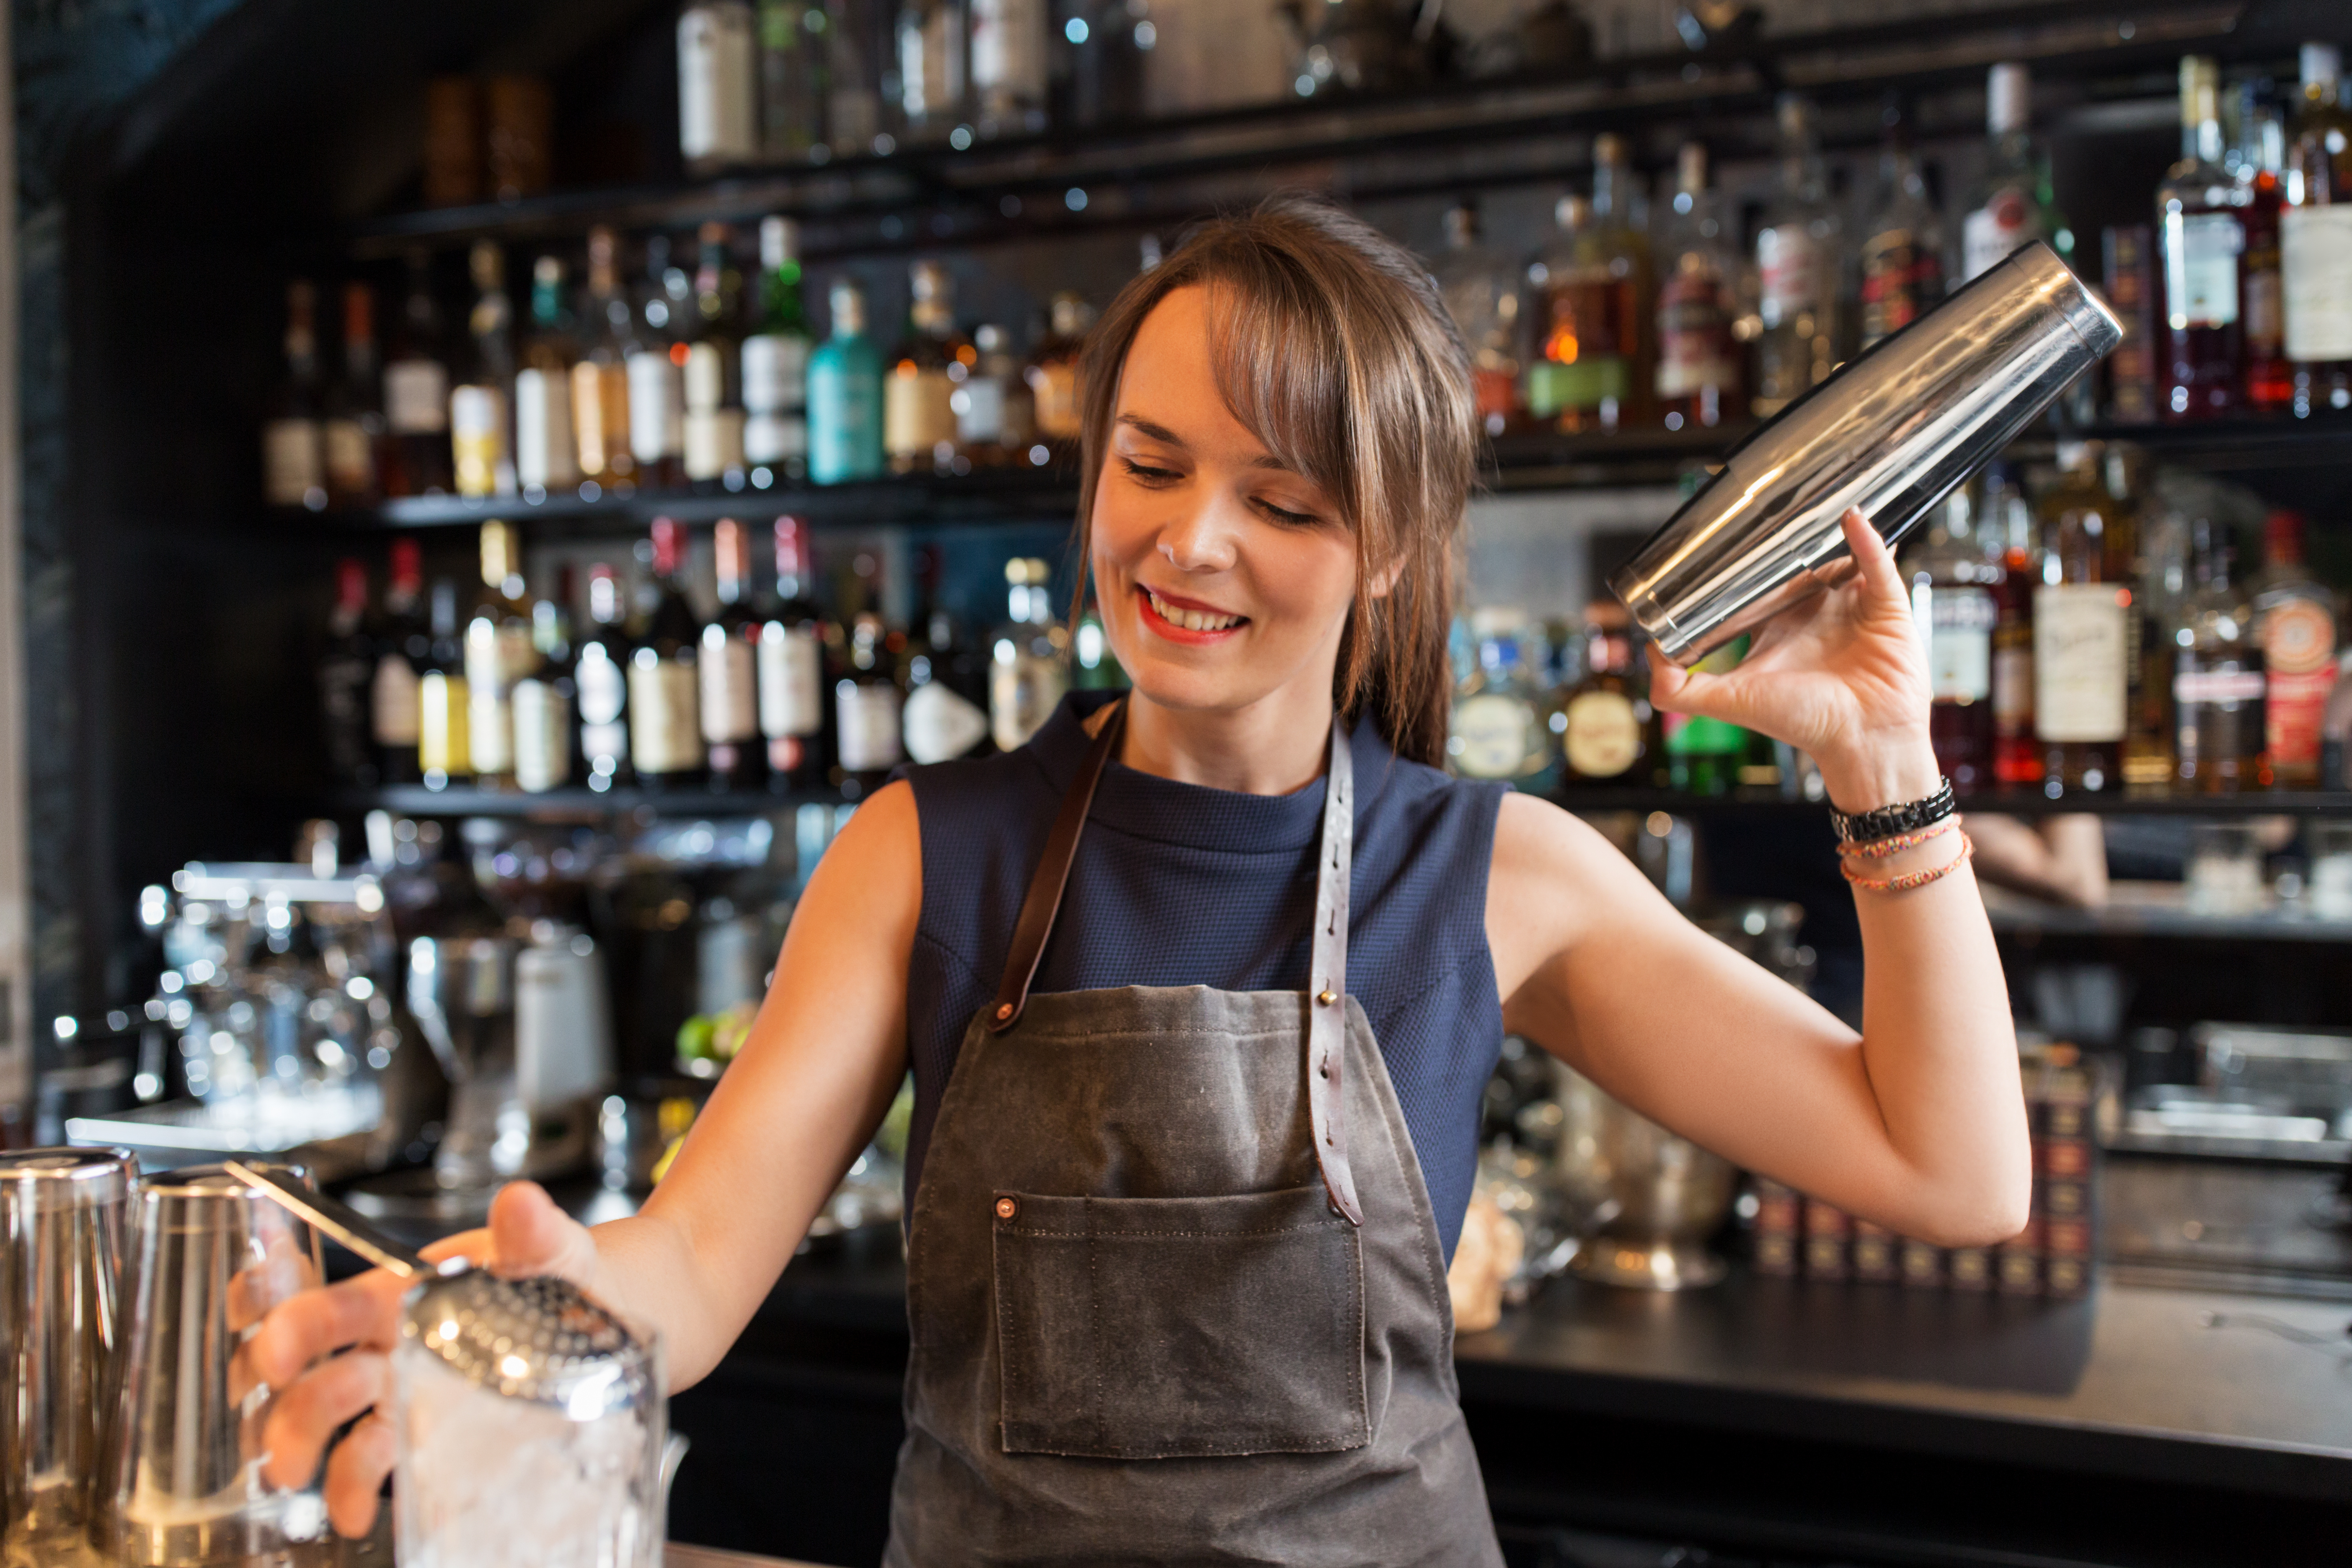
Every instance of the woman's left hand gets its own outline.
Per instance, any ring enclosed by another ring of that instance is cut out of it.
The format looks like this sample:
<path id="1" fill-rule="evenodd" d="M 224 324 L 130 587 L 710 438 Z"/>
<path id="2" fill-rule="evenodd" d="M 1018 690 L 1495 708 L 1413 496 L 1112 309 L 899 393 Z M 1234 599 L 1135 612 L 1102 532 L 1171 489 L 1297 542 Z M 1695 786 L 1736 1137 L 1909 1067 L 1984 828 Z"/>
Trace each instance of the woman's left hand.
<path id="1" fill-rule="evenodd" d="M 1857 569 L 1844 580 L 1766 622 L 1739 666 L 1722 675 L 1685 670 L 1651 651 L 1653 700 L 1661 710 L 1724 720 L 1786 742 L 1815 758 L 1834 806 L 1855 812 L 1923 797 L 1935 790 L 1939 775 L 1928 738 L 1930 689 L 1923 644 L 1915 627 L 1905 582 L 1886 544 L 1860 512 L 1850 508 L 1840 521 Z"/>

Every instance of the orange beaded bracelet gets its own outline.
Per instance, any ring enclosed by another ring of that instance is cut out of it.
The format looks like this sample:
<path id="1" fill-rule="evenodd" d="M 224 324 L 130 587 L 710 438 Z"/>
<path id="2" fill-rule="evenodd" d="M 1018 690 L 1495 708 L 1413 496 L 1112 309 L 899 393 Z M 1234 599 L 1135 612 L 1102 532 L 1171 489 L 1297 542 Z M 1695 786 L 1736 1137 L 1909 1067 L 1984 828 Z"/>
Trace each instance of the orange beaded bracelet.
<path id="1" fill-rule="evenodd" d="M 1961 853 L 1939 867 L 1904 873 L 1883 879 L 1868 879 L 1856 875 L 1852 866 L 1841 863 L 1842 875 L 1858 890 L 1889 893 L 1906 891 L 1933 882 L 1949 874 L 1971 858 L 1974 845 L 1966 833 L 1960 835 Z"/>

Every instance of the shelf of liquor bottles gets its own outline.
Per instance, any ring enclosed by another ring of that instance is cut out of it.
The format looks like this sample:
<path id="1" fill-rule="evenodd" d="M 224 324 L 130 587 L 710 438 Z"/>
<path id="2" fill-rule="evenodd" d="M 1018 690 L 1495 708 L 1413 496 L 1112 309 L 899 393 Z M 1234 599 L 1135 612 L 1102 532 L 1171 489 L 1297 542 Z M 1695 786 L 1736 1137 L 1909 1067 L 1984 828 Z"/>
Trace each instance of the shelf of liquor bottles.
<path id="1" fill-rule="evenodd" d="M 359 531 L 473 526 L 494 519 L 545 524 L 548 531 L 593 534 L 635 530 L 657 516 L 698 524 L 752 512 L 791 513 L 815 526 L 951 525 L 1060 521 L 1073 514 L 1078 492 L 1075 468 L 1040 447 L 997 467 L 814 487 L 758 468 L 688 489 L 649 489 L 614 493 L 593 482 L 554 491 L 533 486 L 507 497 L 416 496 L 366 506 L 272 509 L 271 517 L 287 526 Z M 1729 427 L 1507 434 L 1492 442 L 1482 479 L 1489 491 L 1523 494 L 1669 484 L 1717 464 L 1753 426 L 1743 422 Z M 2084 438 L 2138 445 L 2165 464 L 2215 473 L 2276 473 L 2289 470 L 2352 469 L 2352 416 L 2329 413 L 2308 418 L 2238 419 L 2171 425 L 2107 425 L 2079 431 Z M 2058 438 L 2042 432 L 2013 444 L 2011 461 L 2048 461 Z M 2352 515 L 2320 510 L 2313 520 L 2324 528 Z"/>
<path id="2" fill-rule="evenodd" d="M 1771 103 L 1781 90 L 1802 90 L 1828 108 L 1867 110 L 1827 137 L 1829 146 L 1867 146 L 1877 137 L 1875 106 L 1889 89 L 1924 95 L 1974 80 L 1996 59 L 2029 63 L 2040 76 L 2082 82 L 2086 102 L 2167 98 L 2173 62 L 2188 49 L 2284 66 L 2291 47 L 2248 27 L 2242 0 L 2046 0 L 1948 19 L 1932 31 L 1905 22 L 1778 34 L 1746 30 L 1699 47 L 1594 58 L 1588 45 L 1539 69 L 1439 80 L 1403 90 L 1344 92 L 1328 84 L 1301 98 L 1239 110 L 1058 127 L 1044 133 L 986 136 L 961 121 L 877 137 L 869 146 L 836 142 L 788 163 L 728 166 L 685 182 L 551 192 L 499 202 L 423 208 L 362 220 L 347 233 L 352 252 L 362 258 L 393 257 L 418 244 L 457 245 L 479 237 L 521 242 L 578 236 L 594 223 L 645 229 L 790 214 L 808 223 L 807 255 L 817 258 L 1110 226 L 1145 226 L 1183 221 L 1234 194 L 1221 182 L 1342 161 L 1353 199 L 1561 177 L 1590 163 L 1577 136 L 1703 122 L 1719 157 L 1771 149 Z"/>
<path id="3" fill-rule="evenodd" d="M 405 784 L 338 790 L 331 802 L 337 810 L 357 813 L 378 809 L 415 817 L 501 816 L 573 821 L 634 816 L 642 820 L 725 819 L 793 812 L 805 805 L 854 806 L 862 796 L 829 787 L 790 791 L 617 788 L 602 792 L 572 787 L 536 793 L 487 790 L 457 784 L 442 789 Z M 2053 815 L 2246 816 L 2352 816 L 2352 791 L 2258 791 L 2230 795 L 2153 795 L 2071 793 L 2054 796 L 2022 790 L 1963 796 L 1962 811 L 2034 817 Z M 1762 790 L 1706 795 L 1647 788 L 1583 788 L 1553 794 L 1553 801 L 1576 814 L 1624 812 L 1692 816 L 1820 817 L 1827 808 L 1819 801 Z"/>

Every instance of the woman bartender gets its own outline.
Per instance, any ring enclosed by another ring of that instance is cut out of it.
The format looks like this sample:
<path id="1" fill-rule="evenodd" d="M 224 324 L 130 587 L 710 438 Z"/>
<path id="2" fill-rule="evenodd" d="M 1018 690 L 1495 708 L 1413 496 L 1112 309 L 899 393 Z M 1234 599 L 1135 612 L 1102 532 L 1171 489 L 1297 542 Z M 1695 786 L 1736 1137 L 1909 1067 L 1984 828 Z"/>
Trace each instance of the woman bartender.
<path id="1" fill-rule="evenodd" d="M 1421 264 L 1351 216 L 1293 197 L 1209 226 L 1113 303 L 1088 346 L 1079 542 L 1131 694 L 1076 696 L 1018 752 L 914 771 L 864 805 L 814 873 L 750 1040 L 640 1215 L 585 1230 L 526 1183 L 501 1192 L 488 1228 L 447 1242 L 507 1273 L 559 1272 L 661 1334 L 677 1386 L 703 1377 L 747 1322 L 912 1068 L 907 1424 L 887 1562 L 1498 1563 L 1453 1373 L 1444 1272 L 1473 1181 L 1480 1097 L 1507 1028 L 1535 1040 L 1635 1108 L 1732 1160 L 1907 1235 L 1954 1246 L 1994 1243 L 2022 1226 L 2031 1175 L 2003 976 L 1927 741 L 1927 690 L 1901 582 L 1874 532 L 1847 517 L 1857 576 L 1775 623 L 1730 675 L 1654 670 L 1658 704 L 1757 728 L 1811 753 L 1846 824 L 1868 966 L 1862 1036 L 1685 921 L 1603 840 L 1548 802 L 1439 773 L 1450 689 L 1446 640 L 1475 434 L 1465 353 Z M 378 1273 L 294 1299 L 271 1314 L 253 1349 L 279 1396 L 268 1427 L 273 1479 L 306 1481 L 335 1428 L 374 1405 L 327 1464 L 331 1518 L 362 1531 L 393 1458 L 386 1368 L 401 1284 Z"/>

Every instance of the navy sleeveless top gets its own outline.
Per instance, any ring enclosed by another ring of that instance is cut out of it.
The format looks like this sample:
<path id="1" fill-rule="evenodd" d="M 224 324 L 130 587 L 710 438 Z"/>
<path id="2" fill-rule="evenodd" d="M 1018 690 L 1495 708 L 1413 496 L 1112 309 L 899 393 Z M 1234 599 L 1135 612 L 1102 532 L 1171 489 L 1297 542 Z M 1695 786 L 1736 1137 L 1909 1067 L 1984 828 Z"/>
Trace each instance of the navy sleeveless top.
<path id="1" fill-rule="evenodd" d="M 1496 816 L 1505 785 L 1467 782 L 1395 757 L 1369 721 L 1351 735 L 1357 789 L 1348 987 L 1366 1013 L 1391 1078 L 1450 1259 L 1475 1176 L 1482 1099 L 1502 1041 L 1501 1009 L 1484 921 Z M 1307 984 L 1323 781 L 1285 796 L 1262 796 L 1182 784 L 1113 763 L 1106 769 L 1033 990 L 1039 992 L 1199 984 L 1230 991 L 1298 990 Z M 1082 721 L 1116 693 L 1072 693 L 1027 746 L 1013 752 L 908 770 L 919 805 L 923 902 L 908 973 L 908 1035 L 916 1094 L 908 1154 L 909 1201 L 961 1041 L 976 1012 L 995 995 L 1020 906 L 1053 819 L 1088 743 Z"/>

